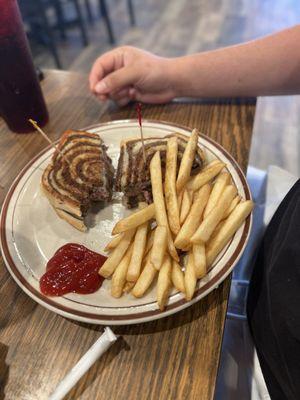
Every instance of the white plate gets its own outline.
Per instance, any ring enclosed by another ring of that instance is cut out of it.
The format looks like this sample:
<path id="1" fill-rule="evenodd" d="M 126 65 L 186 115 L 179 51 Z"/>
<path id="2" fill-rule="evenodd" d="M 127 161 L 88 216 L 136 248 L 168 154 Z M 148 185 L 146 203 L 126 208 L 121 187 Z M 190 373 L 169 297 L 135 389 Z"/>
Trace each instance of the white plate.
<path id="1" fill-rule="evenodd" d="M 66 317 L 85 322 L 100 324 L 118 325 L 139 323 L 161 318 L 179 311 L 198 301 L 218 286 L 232 270 L 240 257 L 248 239 L 251 223 L 251 217 L 249 217 L 235 235 L 227 248 L 215 263 L 213 268 L 206 277 L 199 281 L 194 298 L 187 302 L 181 294 L 174 291 L 171 295 L 165 311 L 161 312 L 157 307 L 155 289 L 150 290 L 143 298 L 137 299 L 129 294 L 117 299 L 110 296 L 110 281 L 105 280 L 103 285 L 96 293 L 87 295 L 71 294 L 60 297 L 46 297 L 39 291 L 39 279 L 45 271 L 46 264 L 58 248 L 69 242 L 76 242 L 84 245 L 92 250 L 102 253 L 105 245 L 109 240 L 111 230 L 116 221 L 128 213 L 122 205 L 120 199 L 115 199 L 113 203 L 94 211 L 91 218 L 93 225 L 87 233 L 79 232 L 63 220 L 59 219 L 45 197 L 41 194 L 39 185 L 42 172 L 50 160 L 53 150 L 48 148 L 39 154 L 23 169 L 14 182 L 7 195 L 2 208 L 1 219 L 1 241 L 2 253 L 9 272 L 20 287 L 37 302 L 49 309 Z M 100 124 L 89 129 L 90 132 L 99 134 L 108 146 L 108 153 L 116 167 L 119 154 L 119 143 L 124 138 L 138 136 L 139 130 L 136 121 L 126 120 Z M 207 159 L 219 159 L 225 162 L 242 198 L 250 199 L 251 195 L 244 175 L 234 159 L 218 144 L 203 135 L 200 140 L 200 144 L 206 151 Z M 152 121 L 144 121 L 144 136 L 163 136 L 176 131 L 190 136 L 191 130 L 167 123 Z"/>

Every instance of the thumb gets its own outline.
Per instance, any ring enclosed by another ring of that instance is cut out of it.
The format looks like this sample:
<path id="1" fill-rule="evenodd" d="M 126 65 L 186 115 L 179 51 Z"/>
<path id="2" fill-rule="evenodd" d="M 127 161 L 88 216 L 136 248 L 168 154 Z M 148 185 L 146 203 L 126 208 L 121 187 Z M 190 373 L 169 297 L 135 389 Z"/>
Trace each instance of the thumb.
<path id="1" fill-rule="evenodd" d="M 125 67 L 113 72 L 96 84 L 95 89 L 96 94 L 109 94 L 109 93 L 121 90 L 125 87 L 135 84 L 139 78 L 140 72 L 137 68 L 133 67 Z"/>

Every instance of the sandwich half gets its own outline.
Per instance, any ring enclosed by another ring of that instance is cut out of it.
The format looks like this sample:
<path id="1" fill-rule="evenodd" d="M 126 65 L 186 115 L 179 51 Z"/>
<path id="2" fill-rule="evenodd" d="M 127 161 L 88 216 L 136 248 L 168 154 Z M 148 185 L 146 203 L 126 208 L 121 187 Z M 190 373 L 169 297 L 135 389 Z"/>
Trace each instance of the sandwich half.
<path id="1" fill-rule="evenodd" d="M 58 146 L 59 151 L 55 152 L 50 163 L 43 173 L 41 181 L 41 188 L 59 217 L 65 220 L 80 231 L 86 231 L 85 218 L 88 210 L 93 202 L 100 201 L 111 201 L 112 193 L 114 170 L 111 160 L 106 152 L 107 149 L 99 135 L 81 131 L 68 130 L 62 136 Z"/>
<path id="2" fill-rule="evenodd" d="M 161 156 L 162 170 L 165 166 L 167 140 L 171 137 L 176 135 L 178 144 L 178 155 L 177 160 L 179 169 L 180 162 L 189 138 L 186 136 L 178 133 L 174 133 L 163 137 L 153 137 L 144 139 L 146 158 L 146 163 L 144 162 L 141 138 L 122 140 L 115 185 L 116 191 L 123 192 L 123 202 L 126 207 L 131 208 L 136 207 L 140 201 L 145 201 L 149 204 L 152 200 L 151 183 L 149 166 L 153 156 L 159 149 Z M 192 174 L 196 173 L 204 166 L 204 155 L 202 149 L 198 146 L 192 169 Z"/>

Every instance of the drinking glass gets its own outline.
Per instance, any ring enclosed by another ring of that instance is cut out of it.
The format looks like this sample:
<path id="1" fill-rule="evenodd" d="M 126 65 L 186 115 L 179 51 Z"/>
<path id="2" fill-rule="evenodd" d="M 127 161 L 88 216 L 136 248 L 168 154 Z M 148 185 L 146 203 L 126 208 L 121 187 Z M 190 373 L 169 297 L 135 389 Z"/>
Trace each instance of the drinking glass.
<path id="1" fill-rule="evenodd" d="M 36 120 L 41 127 L 48 122 L 48 114 L 44 99 L 34 66 L 18 5 L 16 0 L 0 0 L 0 115 L 12 131 L 19 133 L 26 133 L 32 131 L 33 128 L 28 121 L 29 118 Z"/>

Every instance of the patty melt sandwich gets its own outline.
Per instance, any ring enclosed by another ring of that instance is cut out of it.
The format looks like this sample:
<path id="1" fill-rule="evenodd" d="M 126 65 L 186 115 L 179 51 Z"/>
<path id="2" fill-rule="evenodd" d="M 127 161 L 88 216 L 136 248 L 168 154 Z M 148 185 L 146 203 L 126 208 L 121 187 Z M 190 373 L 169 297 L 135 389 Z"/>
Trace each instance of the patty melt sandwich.
<path id="1" fill-rule="evenodd" d="M 145 151 L 146 155 L 146 163 L 144 162 L 142 144 L 141 139 L 128 139 L 121 142 L 121 148 L 117 171 L 116 182 L 115 187 L 117 191 L 124 193 L 123 200 L 124 205 L 129 208 L 136 207 L 140 201 L 152 202 L 151 181 L 149 168 L 151 160 L 156 151 L 160 151 L 162 163 L 162 170 L 165 166 L 167 139 L 175 135 L 177 137 L 178 145 L 178 155 L 177 160 L 179 169 L 181 159 L 189 138 L 187 136 L 177 133 L 162 137 L 158 137 L 144 138 Z M 200 147 L 198 147 L 192 169 L 192 174 L 196 173 L 203 167 L 204 161 L 204 154 Z"/>
<path id="2" fill-rule="evenodd" d="M 112 193 L 114 170 L 111 160 L 106 152 L 106 147 L 100 137 L 96 134 L 80 131 L 67 130 L 62 136 L 58 146 L 59 152 L 55 152 L 50 163 L 45 170 L 42 176 L 41 187 L 59 217 L 65 220 L 80 231 L 84 231 L 87 229 L 85 223 L 84 218 L 92 203 L 97 201 L 111 201 Z"/>

